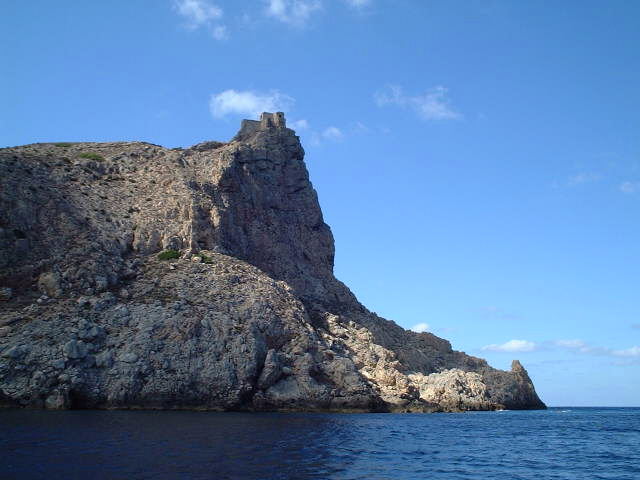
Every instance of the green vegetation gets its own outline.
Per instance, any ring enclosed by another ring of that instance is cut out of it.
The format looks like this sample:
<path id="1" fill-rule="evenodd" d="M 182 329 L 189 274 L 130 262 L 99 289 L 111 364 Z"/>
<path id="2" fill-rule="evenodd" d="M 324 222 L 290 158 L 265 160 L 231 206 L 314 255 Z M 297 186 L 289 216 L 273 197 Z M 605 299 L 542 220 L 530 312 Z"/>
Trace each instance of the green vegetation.
<path id="1" fill-rule="evenodd" d="M 161 260 L 171 260 L 180 258 L 181 253 L 179 251 L 170 249 L 162 252 L 157 257 Z"/>
<path id="2" fill-rule="evenodd" d="M 54 143 L 54 146 L 58 147 L 62 147 L 67 148 L 65 147 L 69 147 L 73 144 L 66 142 L 61 142 L 57 143 Z"/>
<path id="3" fill-rule="evenodd" d="M 79 155 L 80 158 L 84 158 L 99 161 L 105 161 L 104 157 L 96 153 L 90 152 L 84 152 Z"/>
<path id="4" fill-rule="evenodd" d="M 210 257 L 202 253 L 197 254 L 202 258 L 202 262 L 206 264 L 211 264 L 213 263 L 213 259 Z"/>

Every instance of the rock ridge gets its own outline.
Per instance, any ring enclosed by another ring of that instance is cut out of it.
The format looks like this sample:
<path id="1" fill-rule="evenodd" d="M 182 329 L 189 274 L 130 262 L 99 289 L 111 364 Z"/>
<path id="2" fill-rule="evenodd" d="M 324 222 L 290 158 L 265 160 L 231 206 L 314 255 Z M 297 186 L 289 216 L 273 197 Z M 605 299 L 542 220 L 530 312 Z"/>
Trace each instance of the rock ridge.
<path id="1" fill-rule="evenodd" d="M 231 410 L 375 411 L 416 412 L 544 408 L 525 369 L 515 360 L 510 371 L 493 370 L 484 360 L 453 350 L 449 342 L 430 333 L 413 333 L 367 310 L 333 274 L 334 242 L 305 167 L 303 146 L 281 113 L 263 113 L 259 121 L 244 120 L 238 134 L 229 142 L 206 141 L 185 149 L 169 149 L 143 142 L 81 143 L 45 143 L 0 149 L 0 405 L 42 408 L 139 408 Z"/>

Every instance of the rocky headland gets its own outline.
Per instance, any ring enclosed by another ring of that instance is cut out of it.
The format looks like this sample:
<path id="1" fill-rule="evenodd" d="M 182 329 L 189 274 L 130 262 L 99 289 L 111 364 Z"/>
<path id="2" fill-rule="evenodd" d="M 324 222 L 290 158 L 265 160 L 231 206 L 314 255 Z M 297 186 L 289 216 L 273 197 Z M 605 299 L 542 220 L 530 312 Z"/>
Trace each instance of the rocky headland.
<path id="1" fill-rule="evenodd" d="M 37 144 L 0 149 L 0 406 L 43 408 L 146 408 L 169 409 L 417 412 L 545 408 L 523 366 L 514 360 L 511 371 L 496 370 L 481 359 L 453 350 L 449 342 L 429 333 L 413 333 L 367 310 L 333 274 L 334 243 L 330 228 L 326 226 L 303 160 L 304 151 L 294 131 L 286 127 L 283 114 L 263 114 L 260 121 L 245 120 L 239 133 L 229 142 L 204 142 L 185 149 L 169 149 L 142 142 Z"/>

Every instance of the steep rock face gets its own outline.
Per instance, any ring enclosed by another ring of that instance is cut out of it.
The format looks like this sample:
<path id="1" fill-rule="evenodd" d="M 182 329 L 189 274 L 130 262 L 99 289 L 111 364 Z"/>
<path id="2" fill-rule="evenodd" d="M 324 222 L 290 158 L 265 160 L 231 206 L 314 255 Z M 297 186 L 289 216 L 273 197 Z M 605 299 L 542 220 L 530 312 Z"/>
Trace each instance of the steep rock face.
<path id="1" fill-rule="evenodd" d="M 139 143 L 41 144 L 0 150 L 0 356 L 0 403 L 55 408 L 78 407 L 421 411 L 543 407 L 524 368 L 515 361 L 511 373 L 493 369 L 485 361 L 453 350 L 448 342 L 429 333 L 415 334 L 366 310 L 333 274 L 334 245 L 303 161 L 304 152 L 296 135 L 278 114 L 263 114 L 261 122 L 245 121 L 239 134 L 229 143 L 205 142 L 184 150 Z M 156 258 L 160 250 L 179 250 L 182 258 L 163 262 Z"/>

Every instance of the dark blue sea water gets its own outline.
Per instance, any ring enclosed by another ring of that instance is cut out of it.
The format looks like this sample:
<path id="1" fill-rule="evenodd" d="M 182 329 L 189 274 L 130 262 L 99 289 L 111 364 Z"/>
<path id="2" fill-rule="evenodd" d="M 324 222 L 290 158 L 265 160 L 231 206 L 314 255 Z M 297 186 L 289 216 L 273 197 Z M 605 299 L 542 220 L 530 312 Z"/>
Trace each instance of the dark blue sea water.
<path id="1" fill-rule="evenodd" d="M 640 409 L 612 408 L 554 408 L 546 411 L 516 411 L 451 414 L 259 414 L 233 413 L 133 411 L 78 411 L 56 412 L 16 410 L 0 411 L 0 479 L 240 479 L 462 479 L 640 479 Z"/>

